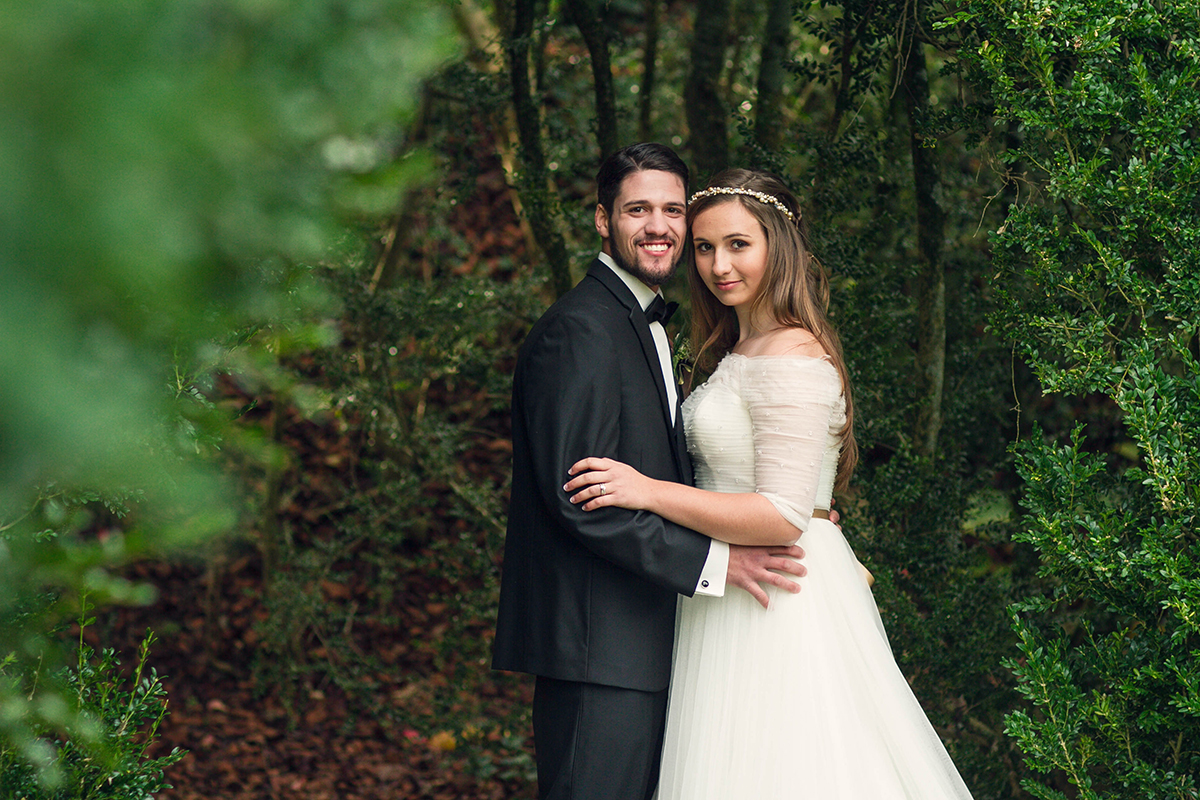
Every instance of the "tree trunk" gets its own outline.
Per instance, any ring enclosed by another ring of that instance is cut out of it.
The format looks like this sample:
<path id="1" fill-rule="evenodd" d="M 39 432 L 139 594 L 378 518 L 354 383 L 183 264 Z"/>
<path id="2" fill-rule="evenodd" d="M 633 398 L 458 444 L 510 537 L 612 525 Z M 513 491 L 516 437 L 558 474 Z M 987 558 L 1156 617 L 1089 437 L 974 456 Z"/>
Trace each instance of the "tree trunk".
<path id="1" fill-rule="evenodd" d="M 567 14 L 579 30 L 589 51 L 592 67 L 594 86 L 596 118 L 596 134 L 601 160 L 618 149 L 618 139 L 615 96 L 606 29 L 594 0 L 572 0 L 564 4 Z"/>
<path id="2" fill-rule="evenodd" d="M 730 15 L 730 0 L 700 0 L 696 5 L 694 36 L 691 51 L 691 68 L 684 90 L 684 96 L 691 150 L 700 182 L 729 164 L 729 148 L 727 126 L 728 109 L 720 97 L 719 82 L 724 67 L 727 33 Z"/>
<path id="3" fill-rule="evenodd" d="M 653 141 L 653 94 L 656 78 L 656 66 L 658 51 L 658 43 L 661 18 L 661 0 L 646 0 L 644 7 L 646 24 L 643 66 L 643 77 L 640 96 L 638 138 L 643 142 Z"/>
<path id="4" fill-rule="evenodd" d="M 790 40 L 792 16 L 792 0 L 771 0 L 767 13 L 757 88 L 757 107 L 755 119 L 755 137 L 759 145 L 768 152 L 777 152 L 782 145 L 784 128 L 783 99 L 786 71 L 784 64 L 787 57 Z"/>
<path id="5" fill-rule="evenodd" d="M 929 88 L 924 45 L 914 38 L 911 26 L 908 35 L 909 51 L 903 64 L 901 88 L 909 121 L 920 269 L 917 285 L 918 318 L 916 368 L 918 411 L 915 434 L 915 445 L 918 453 L 931 458 L 936 451 L 942 420 L 942 403 L 946 348 L 945 270 L 942 261 L 945 215 L 936 198 L 939 179 L 935 148 L 926 145 L 921 126 L 929 108 Z"/>
<path id="6" fill-rule="evenodd" d="M 535 14 L 535 0 L 515 0 L 511 6 L 512 26 L 507 42 L 513 107 L 515 112 L 524 170 L 520 173 L 518 188 L 531 227 L 548 263 L 556 296 L 561 296 L 571 288 L 570 258 L 555 197 L 548 187 L 549 176 L 544 155 L 539 108 L 533 97 L 529 71 L 529 50 Z"/>
<path id="7" fill-rule="evenodd" d="M 842 24 L 843 34 L 840 48 L 839 71 L 839 83 L 835 99 L 835 108 L 829 124 L 829 137 L 832 141 L 838 137 L 842 120 L 851 103 L 850 90 L 855 70 L 853 55 L 858 44 L 866 32 L 874 16 L 878 0 L 869 0 L 855 24 L 849 17 L 843 19 Z"/>

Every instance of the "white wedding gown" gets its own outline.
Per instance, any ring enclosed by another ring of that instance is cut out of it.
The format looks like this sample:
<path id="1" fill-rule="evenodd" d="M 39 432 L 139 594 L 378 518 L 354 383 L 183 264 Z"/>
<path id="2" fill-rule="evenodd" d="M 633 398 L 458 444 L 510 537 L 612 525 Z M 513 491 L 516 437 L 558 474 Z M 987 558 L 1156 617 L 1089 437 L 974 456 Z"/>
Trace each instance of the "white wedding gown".
<path id="1" fill-rule="evenodd" d="M 682 406 L 689 446 L 694 462 L 697 487 L 720 492 L 760 492 L 804 533 L 800 539 L 808 572 L 797 595 L 770 588 L 770 608 L 765 610 L 744 591 L 730 586 L 724 598 L 681 598 L 658 800 L 802 798 L 816 800 L 935 800 L 971 796 L 895 662 L 872 595 L 852 551 L 836 525 L 810 517 L 814 508 L 828 509 L 838 456 L 838 433 L 846 418 L 837 371 L 828 360 L 788 356 L 747 357 L 731 353 Z"/>

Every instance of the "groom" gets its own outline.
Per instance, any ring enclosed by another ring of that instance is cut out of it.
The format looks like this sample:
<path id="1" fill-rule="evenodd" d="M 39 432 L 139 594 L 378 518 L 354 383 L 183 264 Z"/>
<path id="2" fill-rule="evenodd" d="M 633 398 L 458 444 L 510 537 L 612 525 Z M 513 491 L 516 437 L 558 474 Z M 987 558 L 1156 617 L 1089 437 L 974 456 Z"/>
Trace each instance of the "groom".
<path id="1" fill-rule="evenodd" d="M 605 160 L 599 171 L 595 222 L 603 247 L 582 281 L 541 316 L 522 346 L 514 377 L 512 414 L 513 478 L 493 667 L 536 674 L 533 718 L 540 799 L 549 800 L 651 798 L 657 783 L 671 664 L 677 595 L 723 595 L 727 583 L 745 589 L 765 604 L 764 583 L 798 592 L 799 586 L 779 573 L 804 575 L 800 548 L 734 548 L 649 513 L 609 507 L 586 513 L 570 503 L 563 489 L 569 466 L 586 455 L 619 459 L 655 479 L 692 482 L 658 290 L 684 257 L 688 169 L 675 152 L 660 144 L 627 146 Z"/>

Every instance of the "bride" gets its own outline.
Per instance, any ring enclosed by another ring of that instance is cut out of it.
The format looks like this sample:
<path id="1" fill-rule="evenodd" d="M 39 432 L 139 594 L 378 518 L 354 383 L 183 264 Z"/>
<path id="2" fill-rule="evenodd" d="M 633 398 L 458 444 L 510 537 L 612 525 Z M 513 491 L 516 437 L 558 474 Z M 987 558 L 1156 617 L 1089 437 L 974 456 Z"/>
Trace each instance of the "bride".
<path id="1" fill-rule="evenodd" d="M 586 458 L 574 465 L 566 489 L 585 511 L 611 505 L 647 510 L 734 545 L 802 543 L 808 572 L 797 595 L 767 587 L 767 609 L 746 593 L 680 599 L 669 706 L 658 800 L 744 797 L 936 800 L 971 796 L 893 658 L 864 570 L 828 514 L 834 485 L 845 487 L 856 460 L 851 395 L 839 341 L 827 318 L 829 279 L 807 245 L 799 204 L 780 179 L 770 173 L 737 169 L 723 172 L 691 199 L 687 215 L 692 247 L 689 272 L 698 370 L 715 372 L 682 404 L 697 488 L 650 479 L 611 459 Z"/>

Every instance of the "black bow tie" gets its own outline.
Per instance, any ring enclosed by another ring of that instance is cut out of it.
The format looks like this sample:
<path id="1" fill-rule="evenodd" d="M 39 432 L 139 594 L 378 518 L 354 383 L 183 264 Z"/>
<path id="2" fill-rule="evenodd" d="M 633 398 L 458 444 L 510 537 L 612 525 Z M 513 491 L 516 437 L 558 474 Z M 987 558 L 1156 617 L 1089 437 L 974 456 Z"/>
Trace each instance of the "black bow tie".
<path id="1" fill-rule="evenodd" d="M 649 322 L 659 322 L 664 325 L 667 323 L 678 307 L 678 303 L 674 302 L 667 303 L 663 299 L 661 295 L 656 295 L 646 310 L 645 314 Z"/>

